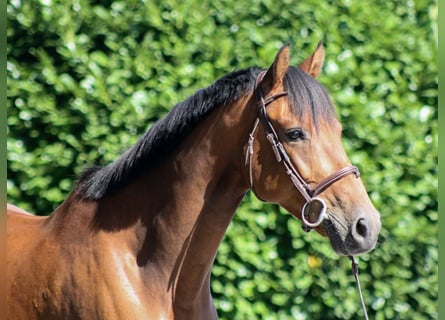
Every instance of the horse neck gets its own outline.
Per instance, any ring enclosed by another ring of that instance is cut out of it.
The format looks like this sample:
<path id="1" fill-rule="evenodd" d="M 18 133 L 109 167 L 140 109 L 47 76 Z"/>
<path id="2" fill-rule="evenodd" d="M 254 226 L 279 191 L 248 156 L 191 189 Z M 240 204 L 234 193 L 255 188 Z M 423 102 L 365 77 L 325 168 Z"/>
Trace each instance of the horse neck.
<path id="1" fill-rule="evenodd" d="M 248 187 L 244 173 L 244 147 L 255 118 L 255 109 L 248 110 L 249 97 L 243 97 L 232 105 L 218 107 L 199 124 L 174 154 L 151 173 L 141 177 L 113 196 L 107 197 L 95 204 L 94 226 L 112 237 L 122 237 L 119 241 L 113 240 L 112 243 L 128 243 L 125 247 L 134 250 L 138 267 L 143 269 L 148 277 L 155 275 L 157 279 L 162 279 L 160 286 L 168 286 L 164 290 L 171 293 L 176 305 L 180 306 L 187 312 L 203 297 L 210 298 L 209 283 L 210 271 L 217 249 L 234 214 Z"/>
<path id="2" fill-rule="evenodd" d="M 172 291 L 173 299 L 184 306 L 195 303 L 197 297 L 201 295 L 209 297 L 209 283 L 210 271 L 218 247 L 239 203 L 247 190 L 247 186 L 243 177 L 243 146 L 248 138 L 248 129 L 245 124 L 254 121 L 253 113 L 245 109 L 247 97 L 232 105 L 217 108 L 193 131 L 171 159 L 156 172 L 148 184 L 156 188 L 157 192 L 164 193 L 155 197 L 161 201 L 150 207 L 159 208 L 150 214 L 152 234 L 147 234 L 140 261 L 144 263 L 156 261 L 162 264 L 159 269 L 168 270 L 168 289 Z M 165 181 L 166 189 L 160 186 L 161 181 Z M 158 241 L 155 249 L 152 241 Z"/>

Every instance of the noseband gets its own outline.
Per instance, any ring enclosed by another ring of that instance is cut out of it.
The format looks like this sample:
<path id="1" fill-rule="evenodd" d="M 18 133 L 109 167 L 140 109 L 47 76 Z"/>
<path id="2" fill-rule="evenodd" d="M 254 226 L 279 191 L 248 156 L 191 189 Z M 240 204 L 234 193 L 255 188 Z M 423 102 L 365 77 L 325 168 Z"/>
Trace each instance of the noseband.
<path id="1" fill-rule="evenodd" d="M 258 75 L 256 83 L 255 92 L 258 102 L 258 117 L 249 136 L 248 146 L 246 152 L 246 165 L 249 164 L 250 186 L 253 191 L 252 161 L 254 137 L 255 132 L 260 122 L 263 126 L 266 132 L 266 137 L 270 144 L 274 153 L 276 160 L 284 165 L 286 172 L 294 186 L 304 198 L 305 202 L 301 211 L 301 217 L 303 224 L 303 230 L 309 231 L 318 226 L 327 218 L 326 205 L 323 199 L 316 197 L 320 194 L 334 183 L 348 175 L 353 174 L 358 178 L 361 174 L 356 166 L 347 166 L 323 179 L 312 188 L 303 178 L 292 163 L 272 124 L 267 116 L 266 107 L 277 99 L 288 95 L 286 91 L 264 98 L 259 85 L 265 74 L 265 70 Z"/>

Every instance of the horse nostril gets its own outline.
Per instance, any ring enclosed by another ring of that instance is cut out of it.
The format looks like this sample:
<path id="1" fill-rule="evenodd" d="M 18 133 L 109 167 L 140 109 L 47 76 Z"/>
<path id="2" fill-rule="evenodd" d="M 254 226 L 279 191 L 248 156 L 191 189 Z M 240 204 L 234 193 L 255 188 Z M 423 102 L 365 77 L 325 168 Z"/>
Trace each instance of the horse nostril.
<path id="1" fill-rule="evenodd" d="M 357 221 L 355 228 L 357 234 L 362 237 L 365 238 L 367 237 L 368 233 L 368 227 L 366 222 L 365 219 L 361 218 Z"/>
<path id="2" fill-rule="evenodd" d="M 379 219 L 375 221 L 372 212 L 359 212 L 355 219 L 350 222 L 348 232 L 344 240 L 347 253 L 354 255 L 364 253 L 369 251 L 373 249 L 376 243 L 378 238 L 378 234 L 380 230 L 380 223 Z"/>

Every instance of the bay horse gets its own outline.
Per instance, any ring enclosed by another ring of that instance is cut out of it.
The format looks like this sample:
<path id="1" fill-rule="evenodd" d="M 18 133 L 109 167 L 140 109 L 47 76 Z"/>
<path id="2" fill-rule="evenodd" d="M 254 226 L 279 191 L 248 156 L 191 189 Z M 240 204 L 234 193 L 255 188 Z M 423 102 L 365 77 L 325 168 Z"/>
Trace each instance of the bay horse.
<path id="1" fill-rule="evenodd" d="M 260 200 L 279 204 L 302 222 L 307 231 L 313 229 L 328 239 L 337 254 L 354 256 L 374 249 L 381 227 L 379 214 L 370 201 L 357 168 L 350 163 L 341 142 L 341 128 L 328 93 L 315 79 L 320 73 L 324 59 L 324 47 L 320 44 L 314 52 L 297 67 L 289 66 L 289 46 L 285 45 L 277 54 L 269 69 L 252 68 L 232 72 L 177 105 L 162 119 L 153 125 L 137 142 L 116 161 L 104 167 L 90 168 L 81 175 L 74 189 L 64 202 L 48 217 L 37 217 L 13 208 L 8 214 L 7 297 L 10 319 L 217 319 L 217 313 L 211 298 L 210 282 L 211 269 L 220 242 L 241 200 L 250 188 Z"/>

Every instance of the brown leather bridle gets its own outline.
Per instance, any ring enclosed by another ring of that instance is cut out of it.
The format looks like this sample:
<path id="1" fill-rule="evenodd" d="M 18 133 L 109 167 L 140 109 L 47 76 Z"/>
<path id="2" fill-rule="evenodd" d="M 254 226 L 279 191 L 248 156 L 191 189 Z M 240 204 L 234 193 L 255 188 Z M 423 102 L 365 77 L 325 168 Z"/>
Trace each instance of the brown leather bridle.
<path id="1" fill-rule="evenodd" d="M 258 76 L 256 81 L 255 92 L 258 102 L 258 116 L 250 133 L 246 153 L 245 164 L 249 166 L 249 170 L 250 188 L 255 192 L 253 186 L 252 160 L 253 152 L 254 136 L 260 120 L 266 132 L 266 137 L 270 144 L 277 161 L 283 163 L 287 174 L 295 187 L 306 200 L 301 209 L 301 218 L 303 225 L 303 229 L 308 232 L 319 225 L 327 218 L 326 205 L 323 199 L 316 196 L 320 194 L 334 183 L 350 174 L 354 174 L 356 178 L 360 177 L 359 169 L 355 166 L 351 165 L 345 167 L 323 179 L 312 188 L 303 178 L 292 163 L 272 124 L 267 116 L 266 107 L 271 103 L 277 99 L 289 95 L 286 91 L 269 96 L 265 99 L 263 96 L 259 85 L 263 78 L 266 72 L 262 71 Z M 360 285 L 358 265 L 353 255 L 348 257 L 351 259 L 353 273 L 359 294 L 361 306 L 366 320 L 369 320 Z"/>
<path id="2" fill-rule="evenodd" d="M 265 100 L 260 88 L 260 84 L 266 72 L 262 71 L 257 77 L 255 89 L 255 94 L 258 101 L 258 117 L 249 136 L 248 146 L 246 152 L 246 162 L 249 166 L 250 187 L 254 192 L 253 185 L 252 165 L 253 145 L 255 132 L 260 121 L 266 132 L 266 137 L 270 144 L 277 161 L 284 165 L 286 172 L 294 186 L 304 198 L 305 202 L 301 211 L 301 217 L 303 224 L 303 230 L 309 231 L 318 226 L 327 218 L 326 205 L 323 199 L 316 197 L 334 183 L 348 175 L 353 174 L 358 178 L 360 175 L 359 169 L 355 166 L 347 166 L 332 174 L 322 180 L 312 188 L 303 178 L 293 164 L 283 145 L 280 141 L 277 133 L 267 115 L 266 108 L 271 103 L 280 98 L 289 95 L 286 91 L 269 96 Z"/>

